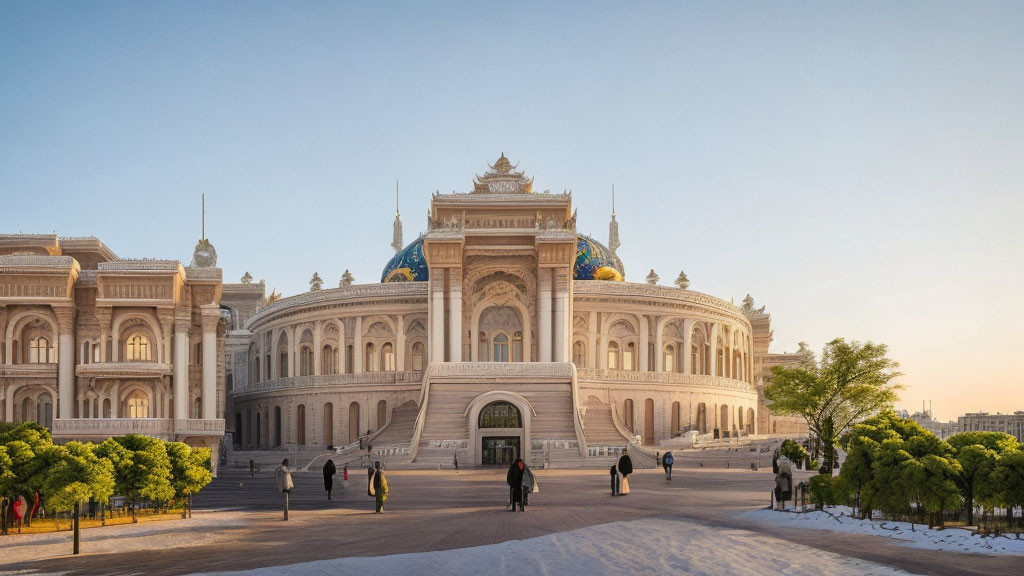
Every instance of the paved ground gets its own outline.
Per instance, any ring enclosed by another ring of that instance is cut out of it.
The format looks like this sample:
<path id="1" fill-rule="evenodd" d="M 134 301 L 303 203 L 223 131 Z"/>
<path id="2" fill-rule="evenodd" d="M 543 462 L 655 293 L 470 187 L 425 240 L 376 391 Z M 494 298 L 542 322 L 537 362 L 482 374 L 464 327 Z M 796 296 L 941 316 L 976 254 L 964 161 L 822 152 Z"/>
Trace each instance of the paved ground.
<path id="1" fill-rule="evenodd" d="M 632 476 L 630 496 L 612 498 L 608 491 L 608 474 L 597 471 L 538 471 L 540 493 L 533 496 L 526 514 L 506 512 L 507 491 L 503 471 L 474 470 L 457 475 L 449 471 L 394 471 L 389 474 L 391 493 L 383 515 L 373 514 L 373 500 L 365 494 L 365 471 L 353 471 L 349 482 L 327 502 L 318 473 L 296 474 L 290 522 L 281 521 L 282 497 L 274 492 L 270 471 L 252 480 L 243 471 L 227 470 L 195 499 L 196 515 L 207 518 L 217 510 L 232 510 L 226 517 L 245 516 L 248 526 L 228 526 L 209 539 L 179 547 L 176 537 L 163 533 L 153 549 L 114 553 L 90 548 L 90 539 L 101 540 L 99 529 L 84 532 L 83 556 L 41 559 L 33 562 L 6 562 L 0 549 L 0 570 L 21 570 L 25 573 L 106 574 L 182 574 L 201 571 L 238 570 L 349 556 L 372 556 L 469 547 L 545 535 L 614 521 L 660 516 L 690 519 L 724 531 L 740 528 L 753 530 L 831 552 L 925 574 L 1019 574 L 1024 561 L 1019 557 L 987 557 L 909 549 L 877 537 L 794 530 L 781 534 L 736 518 L 738 511 L 766 505 L 771 473 L 739 469 L 683 468 L 669 484 L 658 471 L 643 471 Z M 186 520 L 181 525 L 186 532 L 191 527 Z"/>

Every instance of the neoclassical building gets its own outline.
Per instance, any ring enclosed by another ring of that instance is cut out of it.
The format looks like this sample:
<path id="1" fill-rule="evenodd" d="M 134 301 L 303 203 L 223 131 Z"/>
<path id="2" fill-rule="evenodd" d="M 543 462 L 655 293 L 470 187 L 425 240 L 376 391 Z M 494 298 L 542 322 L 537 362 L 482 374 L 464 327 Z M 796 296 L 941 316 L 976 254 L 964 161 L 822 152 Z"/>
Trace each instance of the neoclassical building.
<path id="1" fill-rule="evenodd" d="M 214 468 L 224 428 L 225 390 L 223 359 L 223 335 L 231 312 L 220 309 L 221 275 L 212 246 L 205 239 L 200 242 L 190 267 L 175 260 L 122 260 L 97 238 L 71 238 L 48 235 L 0 235 L 0 414 L 6 422 L 37 422 L 50 428 L 55 440 L 102 440 L 110 436 L 137 433 L 212 447 Z"/>
<path id="2" fill-rule="evenodd" d="M 620 239 L 613 210 L 608 246 L 577 232 L 571 193 L 534 192 L 532 182 L 502 155 L 467 193 L 435 194 L 431 200 L 427 231 L 407 246 L 402 241 L 401 220 L 396 212 L 393 258 L 384 265 L 380 283 L 324 289 L 316 275 L 310 292 L 263 305 L 263 288 L 246 277 L 241 284 L 225 284 L 222 304 L 229 313 L 225 364 L 231 386 L 228 416 L 236 450 L 356 450 L 371 445 L 374 456 L 399 464 L 428 466 L 451 462 L 453 455 L 470 464 L 500 464 L 519 454 L 529 462 L 576 466 L 605 461 L 632 443 L 642 455 L 682 435 L 727 438 L 781 432 L 759 396 L 771 339 L 770 318 L 747 297 L 742 308 L 712 296 L 684 289 L 624 281 L 624 266 L 616 254 Z M 803 356 L 791 355 L 766 364 L 801 361 Z"/>

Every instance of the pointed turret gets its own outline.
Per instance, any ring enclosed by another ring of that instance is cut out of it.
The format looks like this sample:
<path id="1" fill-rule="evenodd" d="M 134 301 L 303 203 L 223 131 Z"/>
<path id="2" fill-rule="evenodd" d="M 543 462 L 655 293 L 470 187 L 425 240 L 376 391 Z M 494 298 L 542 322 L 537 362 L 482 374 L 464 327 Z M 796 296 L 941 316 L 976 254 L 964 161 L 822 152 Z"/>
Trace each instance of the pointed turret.
<path id="1" fill-rule="evenodd" d="M 398 190 L 398 180 L 396 180 L 396 214 L 393 229 L 393 240 L 391 244 L 396 253 L 400 252 L 404 245 L 403 240 L 403 231 L 400 216 Z"/>
<path id="2" fill-rule="evenodd" d="M 608 245 L 609 249 L 613 255 L 616 255 L 617 248 L 620 247 L 619 234 L 615 211 L 614 184 L 612 187 L 612 205 L 611 220 L 609 226 L 609 238 Z"/>

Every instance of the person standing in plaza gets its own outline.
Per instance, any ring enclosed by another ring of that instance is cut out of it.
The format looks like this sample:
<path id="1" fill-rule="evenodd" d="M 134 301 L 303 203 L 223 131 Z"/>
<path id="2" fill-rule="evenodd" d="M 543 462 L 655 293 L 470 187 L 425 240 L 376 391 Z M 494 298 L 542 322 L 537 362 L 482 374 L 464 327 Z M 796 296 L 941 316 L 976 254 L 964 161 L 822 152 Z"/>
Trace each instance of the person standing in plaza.
<path id="1" fill-rule="evenodd" d="M 671 482 L 672 479 L 672 467 L 674 463 L 674 458 L 672 452 L 668 451 L 663 457 L 662 462 L 663 467 L 665 471 L 666 479 Z"/>
<path id="2" fill-rule="evenodd" d="M 618 495 L 617 494 L 618 478 L 617 465 L 613 464 L 610 468 L 610 476 L 611 492 L 612 496 Z"/>
<path id="3" fill-rule="evenodd" d="M 520 510 L 523 511 L 528 504 L 529 495 L 534 492 L 537 486 L 534 474 L 529 466 L 524 463 L 523 466 L 523 472 L 521 484 L 522 488 L 522 504 Z"/>
<path id="4" fill-rule="evenodd" d="M 324 487 L 327 493 L 328 500 L 330 500 L 333 486 L 333 477 L 337 471 L 333 459 L 328 458 L 323 468 Z"/>
<path id="5" fill-rule="evenodd" d="M 523 498 L 523 479 L 525 464 L 521 458 L 517 458 L 511 465 L 507 473 L 507 483 L 510 487 L 511 491 L 511 507 L 510 511 L 515 511 L 517 503 L 522 511 L 524 509 Z"/>
<path id="6" fill-rule="evenodd" d="M 624 448 L 623 452 L 616 466 L 619 481 L 618 486 L 618 495 L 625 495 L 629 494 L 629 488 L 628 477 L 633 471 L 632 461 L 628 453 L 628 448 Z"/>
<path id="7" fill-rule="evenodd" d="M 379 461 L 376 461 L 371 471 L 369 486 L 369 493 L 375 497 L 375 513 L 383 513 L 383 505 L 389 492 L 389 488 L 386 477 Z"/>
<path id="8" fill-rule="evenodd" d="M 456 452 L 453 456 L 453 464 L 457 474 L 458 474 L 459 470 L 457 454 Z"/>

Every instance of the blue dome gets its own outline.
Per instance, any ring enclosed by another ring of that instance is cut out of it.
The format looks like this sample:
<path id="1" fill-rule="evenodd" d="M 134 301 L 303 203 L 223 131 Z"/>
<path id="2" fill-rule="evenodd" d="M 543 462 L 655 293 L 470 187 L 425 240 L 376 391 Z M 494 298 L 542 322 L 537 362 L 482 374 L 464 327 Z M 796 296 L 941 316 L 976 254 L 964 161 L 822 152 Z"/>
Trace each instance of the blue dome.
<path id="1" fill-rule="evenodd" d="M 619 258 L 610 251 L 607 247 L 588 236 L 580 234 L 577 237 L 577 251 L 573 271 L 574 280 L 601 280 L 624 281 L 624 268 Z"/>
<path id="2" fill-rule="evenodd" d="M 395 255 L 384 268 L 381 279 L 382 283 L 391 282 L 428 281 L 428 268 L 423 253 L 424 236 L 420 236 Z"/>

